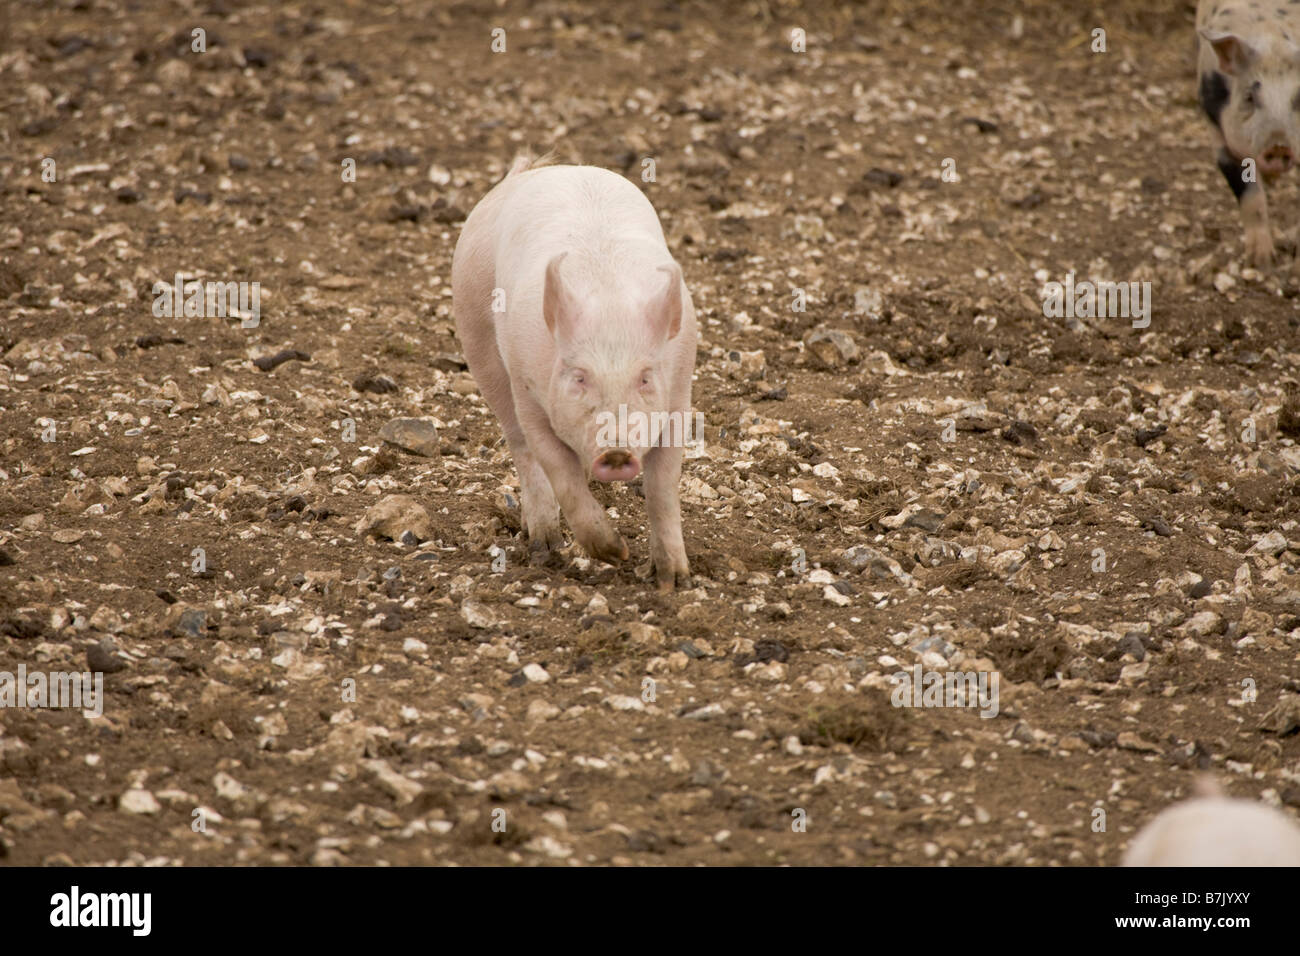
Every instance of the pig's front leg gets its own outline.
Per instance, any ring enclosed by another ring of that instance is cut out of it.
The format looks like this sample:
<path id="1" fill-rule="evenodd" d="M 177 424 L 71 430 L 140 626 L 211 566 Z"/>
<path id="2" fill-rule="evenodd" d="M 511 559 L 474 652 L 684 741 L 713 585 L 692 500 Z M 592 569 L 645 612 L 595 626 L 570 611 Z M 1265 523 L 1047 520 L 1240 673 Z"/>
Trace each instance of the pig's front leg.
<path id="1" fill-rule="evenodd" d="M 630 554 L 627 545 L 611 524 L 603 509 L 591 494 L 585 474 L 576 454 L 556 436 L 544 411 L 525 394 L 516 404 L 521 427 L 527 435 L 529 448 L 548 480 L 555 497 L 578 542 L 590 556 L 611 563 L 626 560 Z"/>
<path id="2" fill-rule="evenodd" d="M 530 561 L 542 564 L 549 556 L 551 551 L 563 546 L 563 537 L 560 529 L 558 505 L 548 478 L 520 430 L 517 437 L 508 437 L 520 479 L 522 512 L 529 540 Z"/>
<path id="3" fill-rule="evenodd" d="M 1273 264 L 1274 246 L 1268 217 L 1266 197 L 1263 188 L 1256 183 L 1253 188 L 1247 191 L 1240 201 L 1242 217 L 1245 228 L 1245 249 L 1249 260 L 1256 268 L 1265 268 Z"/>
<path id="4" fill-rule="evenodd" d="M 1230 154 L 1225 147 L 1218 152 L 1217 164 L 1238 201 L 1245 234 L 1244 239 L 1245 249 L 1249 263 L 1258 268 L 1265 268 L 1272 264 L 1274 246 L 1268 217 L 1267 202 L 1263 187 L 1258 181 L 1249 182 L 1244 179 L 1244 169 L 1242 163 Z"/>
<path id="5" fill-rule="evenodd" d="M 680 446 L 651 448 L 645 456 L 644 486 L 651 537 L 650 548 L 659 590 L 665 592 L 673 590 L 677 584 L 689 585 L 689 567 L 682 534 L 679 494 L 679 486 L 683 450 Z"/>

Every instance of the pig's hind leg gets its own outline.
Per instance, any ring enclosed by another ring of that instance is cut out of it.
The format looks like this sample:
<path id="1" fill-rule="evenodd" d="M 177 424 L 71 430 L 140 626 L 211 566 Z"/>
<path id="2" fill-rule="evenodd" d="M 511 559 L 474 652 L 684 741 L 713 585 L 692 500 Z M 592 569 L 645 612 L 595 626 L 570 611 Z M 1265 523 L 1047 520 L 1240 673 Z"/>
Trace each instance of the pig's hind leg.
<path id="1" fill-rule="evenodd" d="M 688 293 L 684 297 L 684 325 L 674 380 L 671 385 L 671 410 L 668 425 L 660 435 L 660 445 L 650 449 L 645 457 L 644 490 L 650 530 L 650 548 L 659 591 L 672 591 L 678 585 L 690 587 L 689 565 L 682 534 L 679 488 L 684 448 L 694 420 L 691 411 L 691 385 L 696 333 L 694 306 Z"/>
<path id="2" fill-rule="evenodd" d="M 487 403 L 500 422 L 519 474 L 523 523 L 527 532 L 532 562 L 545 561 L 551 550 L 563 546 L 557 501 L 546 476 L 529 446 L 516 414 L 509 374 L 500 355 L 495 336 L 495 325 L 487 304 L 490 300 L 490 282 L 480 280 L 475 284 L 476 276 L 467 276 L 465 282 L 466 292 L 454 300 L 457 329 L 471 371 Z"/>

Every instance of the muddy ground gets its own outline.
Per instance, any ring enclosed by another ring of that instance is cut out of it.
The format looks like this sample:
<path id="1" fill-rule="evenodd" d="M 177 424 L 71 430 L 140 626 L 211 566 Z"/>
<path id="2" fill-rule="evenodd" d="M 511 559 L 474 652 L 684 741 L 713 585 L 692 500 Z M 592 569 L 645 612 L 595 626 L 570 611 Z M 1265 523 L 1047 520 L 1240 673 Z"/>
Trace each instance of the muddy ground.
<path id="1" fill-rule="evenodd" d="M 462 2 L 65 2 L 5 5 L 0 56 L 0 670 L 105 672 L 103 710 L 0 708 L 0 862 L 23 864 L 1116 864 L 1136 829 L 1210 770 L 1229 790 L 1300 813 L 1300 399 L 1296 277 L 1245 268 L 1239 226 L 1194 99 L 1192 4 L 1102 3 Z M 495 422 L 466 371 L 451 320 L 450 260 L 463 217 L 523 148 L 623 171 L 655 204 L 702 317 L 694 402 L 708 426 L 682 477 L 684 525 L 696 586 L 661 596 L 650 579 L 640 483 L 598 489 L 633 551 L 621 568 L 568 554 L 534 567 L 519 531 L 516 476 Z M 1040 288 L 1075 276 L 1151 282 L 1152 319 L 1044 317 Z M 891 706 L 891 675 L 922 668 L 999 675 L 999 713 Z M 186 278 L 261 283 L 260 319 L 156 315 L 153 283 Z M 368 533 L 367 512 L 389 494 L 409 494 L 428 516 L 418 542 Z M 387 422 L 432 418 L 438 447 L 415 455 L 379 438 Z M 1271 193 L 1280 229 L 1299 221 L 1294 182 Z"/>

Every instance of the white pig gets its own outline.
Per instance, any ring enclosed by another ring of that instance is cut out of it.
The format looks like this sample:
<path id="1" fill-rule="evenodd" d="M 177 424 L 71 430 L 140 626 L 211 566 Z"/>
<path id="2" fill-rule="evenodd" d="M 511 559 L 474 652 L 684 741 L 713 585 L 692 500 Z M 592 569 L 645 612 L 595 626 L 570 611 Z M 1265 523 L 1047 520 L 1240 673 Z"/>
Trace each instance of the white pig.
<path id="1" fill-rule="evenodd" d="M 678 492 L 697 341 L 696 315 L 680 269 L 669 252 L 655 210 L 634 184 L 610 171 L 588 166 L 543 165 L 523 156 L 470 213 L 454 253 L 452 275 L 455 321 L 470 371 L 501 424 L 519 473 L 524 524 L 535 561 L 563 543 L 558 519 L 562 511 L 578 543 L 592 556 L 610 563 L 628 559 L 629 549 L 589 490 L 589 481 L 629 481 L 643 473 L 652 559 L 659 588 L 665 592 L 689 580 Z M 656 428 L 630 428 L 611 443 L 607 424 L 618 419 L 621 405 L 625 421 L 655 422 Z M 673 413 L 668 428 L 656 413 Z"/>
<path id="2" fill-rule="evenodd" d="M 1203 779 L 1196 785 L 1199 796 L 1164 810 L 1145 826 L 1131 842 L 1122 865 L 1133 867 L 1164 866 L 1203 866 L 1226 867 L 1257 866 L 1300 866 L 1300 827 L 1283 813 L 1257 802 L 1225 797 L 1215 783 Z"/>
<path id="3" fill-rule="evenodd" d="M 1274 246 L 1262 180 L 1269 183 L 1292 167 L 1300 153 L 1300 4 L 1293 0 L 1200 0 L 1197 8 L 1199 95 L 1202 107 L 1215 128 L 1218 144 L 1217 163 L 1238 201 L 1245 234 L 1246 255 L 1253 265 L 1266 266 L 1273 260 Z"/>

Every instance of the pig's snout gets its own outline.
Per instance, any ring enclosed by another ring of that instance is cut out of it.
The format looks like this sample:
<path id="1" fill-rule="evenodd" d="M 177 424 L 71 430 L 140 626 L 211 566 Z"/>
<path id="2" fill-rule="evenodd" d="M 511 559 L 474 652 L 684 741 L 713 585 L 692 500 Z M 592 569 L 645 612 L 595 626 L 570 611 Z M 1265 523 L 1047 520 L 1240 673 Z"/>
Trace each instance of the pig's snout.
<path id="1" fill-rule="evenodd" d="M 1286 172 L 1295 163 L 1295 155 L 1290 146 L 1285 143 L 1275 143 L 1264 150 L 1260 158 L 1260 165 L 1263 172 L 1271 176 Z"/>
<path id="2" fill-rule="evenodd" d="M 624 449 L 610 449 L 599 455 L 593 462 L 591 471 L 594 478 L 601 482 L 630 481 L 640 473 L 641 464 L 635 455 Z"/>

